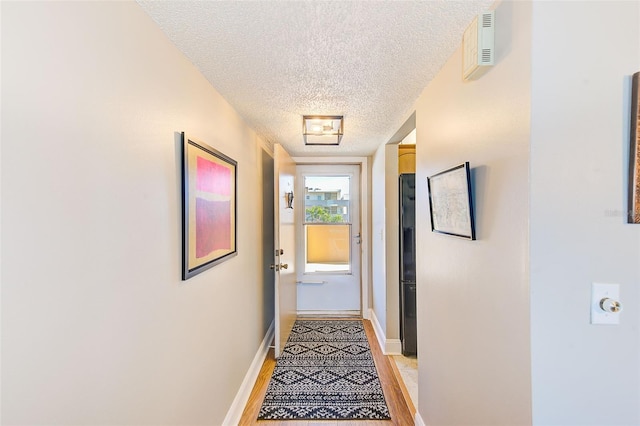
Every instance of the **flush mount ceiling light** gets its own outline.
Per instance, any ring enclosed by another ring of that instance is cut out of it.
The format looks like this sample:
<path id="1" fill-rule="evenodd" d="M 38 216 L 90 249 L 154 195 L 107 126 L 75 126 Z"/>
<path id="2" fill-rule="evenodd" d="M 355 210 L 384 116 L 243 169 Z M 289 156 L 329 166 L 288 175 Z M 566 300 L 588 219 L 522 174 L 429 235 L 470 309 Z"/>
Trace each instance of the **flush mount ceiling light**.
<path id="1" fill-rule="evenodd" d="M 305 145 L 339 145 L 343 135 L 343 116 L 321 116 L 303 116 L 303 133 Z"/>

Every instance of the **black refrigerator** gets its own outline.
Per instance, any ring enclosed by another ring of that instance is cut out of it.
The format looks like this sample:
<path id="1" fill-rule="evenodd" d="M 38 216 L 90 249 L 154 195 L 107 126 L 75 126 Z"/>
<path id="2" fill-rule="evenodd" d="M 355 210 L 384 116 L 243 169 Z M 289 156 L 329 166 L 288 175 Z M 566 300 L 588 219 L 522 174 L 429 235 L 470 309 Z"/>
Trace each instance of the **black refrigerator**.
<path id="1" fill-rule="evenodd" d="M 400 316 L 402 351 L 403 355 L 417 355 L 416 304 L 416 255 L 415 232 L 415 174 L 400 174 L 399 181 L 400 197 L 400 279 Z"/>

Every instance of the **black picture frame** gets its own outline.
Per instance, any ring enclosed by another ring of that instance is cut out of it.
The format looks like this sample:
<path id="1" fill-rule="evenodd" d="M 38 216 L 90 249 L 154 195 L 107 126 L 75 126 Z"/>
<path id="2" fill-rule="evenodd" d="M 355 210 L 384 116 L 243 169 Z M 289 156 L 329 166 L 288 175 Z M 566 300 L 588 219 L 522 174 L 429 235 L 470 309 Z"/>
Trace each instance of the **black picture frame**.
<path id="1" fill-rule="evenodd" d="M 208 269 L 237 255 L 237 162 L 219 151 L 202 142 L 188 137 L 182 131 L 182 280 L 186 280 Z"/>
<path id="2" fill-rule="evenodd" d="M 473 240 L 476 239 L 469 161 L 428 177 L 429 202 L 431 217 L 432 232 Z"/>
<path id="3" fill-rule="evenodd" d="M 629 168 L 628 205 L 628 223 L 635 224 L 640 224 L 640 71 L 632 75 L 631 106 L 630 135 Z"/>

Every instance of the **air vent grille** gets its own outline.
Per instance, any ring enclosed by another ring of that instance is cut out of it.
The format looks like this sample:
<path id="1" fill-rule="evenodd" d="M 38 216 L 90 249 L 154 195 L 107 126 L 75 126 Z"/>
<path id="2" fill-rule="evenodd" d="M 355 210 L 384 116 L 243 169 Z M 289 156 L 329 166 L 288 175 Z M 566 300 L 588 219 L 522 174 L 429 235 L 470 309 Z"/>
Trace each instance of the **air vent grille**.
<path id="1" fill-rule="evenodd" d="M 482 64 L 493 64 L 492 49 L 486 48 L 482 49 L 481 60 Z"/>
<path id="2" fill-rule="evenodd" d="M 478 14 L 471 23 L 466 30 L 463 36 L 462 50 L 463 54 L 463 80 L 476 79 L 494 64 L 494 40 L 495 18 L 494 11 Z"/>
<path id="3" fill-rule="evenodd" d="M 494 15 L 489 13 L 485 13 L 483 14 L 482 15 L 482 27 L 485 28 L 489 28 L 493 26 L 493 19 Z"/>

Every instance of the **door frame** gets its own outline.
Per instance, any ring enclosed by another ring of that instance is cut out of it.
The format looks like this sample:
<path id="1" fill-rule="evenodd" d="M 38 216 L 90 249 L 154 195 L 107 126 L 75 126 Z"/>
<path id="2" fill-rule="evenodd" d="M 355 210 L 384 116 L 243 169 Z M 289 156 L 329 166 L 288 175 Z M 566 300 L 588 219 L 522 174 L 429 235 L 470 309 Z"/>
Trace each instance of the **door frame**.
<path id="1" fill-rule="evenodd" d="M 362 236 L 361 231 L 362 227 L 361 223 L 360 184 L 361 166 L 356 164 L 302 164 L 296 163 L 296 189 L 299 194 L 297 207 L 296 238 L 296 250 L 298 293 L 298 315 L 307 316 L 319 315 L 324 316 L 362 316 L 362 300 L 361 296 L 362 286 L 362 259 L 364 255 L 361 245 Z M 319 177 L 324 176 L 349 176 L 349 236 L 348 241 L 350 256 L 350 271 L 317 272 L 307 273 L 305 269 L 306 265 L 305 243 L 306 239 L 305 228 L 306 196 L 305 189 L 307 176 Z M 308 310 L 309 304 L 314 298 L 313 294 L 319 298 L 314 310 Z M 341 292 L 341 297 L 337 298 L 331 297 L 329 302 L 325 297 L 338 294 L 334 292 Z M 331 310 L 325 303 L 333 304 Z M 312 285 L 322 282 L 321 286 Z"/>
<path id="2" fill-rule="evenodd" d="M 369 289 L 371 285 L 370 280 L 370 265 L 371 257 L 369 236 L 370 232 L 369 189 L 369 178 L 370 174 L 368 157 L 292 157 L 297 165 L 314 165 L 331 164 L 360 165 L 360 217 L 361 239 L 361 249 L 362 253 L 361 260 L 361 304 L 362 316 L 365 320 L 370 318 Z"/>

